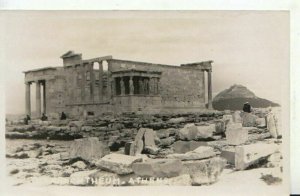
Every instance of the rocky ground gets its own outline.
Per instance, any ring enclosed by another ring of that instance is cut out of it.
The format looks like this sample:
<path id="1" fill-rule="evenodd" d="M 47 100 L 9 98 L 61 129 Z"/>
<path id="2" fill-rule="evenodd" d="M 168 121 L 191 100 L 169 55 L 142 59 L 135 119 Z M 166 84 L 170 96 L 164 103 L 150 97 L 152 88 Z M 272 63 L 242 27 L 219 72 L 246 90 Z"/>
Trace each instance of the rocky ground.
<path id="1" fill-rule="evenodd" d="M 132 114 L 115 117 L 99 117 L 85 121 L 75 120 L 43 122 L 33 121 L 28 125 L 24 125 L 16 123 L 9 123 L 6 130 L 7 162 L 7 170 L 11 185 L 17 186 L 38 185 L 65 186 L 83 186 L 87 187 L 102 186 L 145 186 L 168 185 L 218 187 L 235 186 L 243 179 L 264 187 L 277 187 L 282 184 L 282 156 L 281 149 L 282 139 L 278 133 L 274 139 L 274 127 L 263 117 L 267 114 L 263 112 L 256 112 L 250 116 L 242 115 L 238 112 L 227 111 L 202 114 L 139 116 Z"/>

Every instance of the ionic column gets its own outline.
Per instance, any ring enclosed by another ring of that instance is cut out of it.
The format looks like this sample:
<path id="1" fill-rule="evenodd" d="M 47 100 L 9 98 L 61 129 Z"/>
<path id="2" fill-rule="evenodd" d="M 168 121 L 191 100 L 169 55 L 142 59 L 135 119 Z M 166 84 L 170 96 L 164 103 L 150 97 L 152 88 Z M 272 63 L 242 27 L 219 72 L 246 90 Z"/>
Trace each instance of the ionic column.
<path id="1" fill-rule="evenodd" d="M 40 117 L 41 115 L 41 96 L 40 85 L 39 81 L 34 82 L 36 83 L 36 108 L 37 116 Z"/>
<path id="2" fill-rule="evenodd" d="M 207 71 L 208 75 L 208 109 L 212 109 L 212 89 L 211 74 L 211 70 L 209 70 Z"/>
<path id="3" fill-rule="evenodd" d="M 93 63 L 91 63 L 87 66 L 89 66 L 90 80 L 90 99 L 93 103 L 94 99 L 94 95 L 95 83 L 95 78 L 93 66 Z"/>
<path id="4" fill-rule="evenodd" d="M 97 63 L 99 63 L 99 84 L 98 82 L 99 86 L 98 84 L 99 94 L 98 94 L 99 96 L 99 101 L 102 102 L 103 100 L 103 68 L 102 61 Z"/>
<path id="5" fill-rule="evenodd" d="M 43 83 L 43 113 L 47 114 L 46 113 L 46 104 L 47 106 L 46 101 L 46 79 Z"/>
<path id="6" fill-rule="evenodd" d="M 133 95 L 134 93 L 134 89 L 133 78 L 134 77 L 130 76 L 129 85 L 130 95 Z"/>
<path id="7" fill-rule="evenodd" d="M 81 68 L 81 102 L 85 102 L 85 86 L 86 82 L 85 69 L 84 64 L 79 65 L 81 66 L 80 70 Z"/>
<path id="8" fill-rule="evenodd" d="M 120 84 L 121 91 L 121 95 L 125 95 L 125 86 L 123 77 L 121 77 Z"/>
<path id="9" fill-rule="evenodd" d="M 30 117 L 31 113 L 31 109 L 30 94 L 30 82 L 27 82 L 25 83 L 26 87 L 25 102 L 25 109 L 26 115 L 29 115 Z"/>

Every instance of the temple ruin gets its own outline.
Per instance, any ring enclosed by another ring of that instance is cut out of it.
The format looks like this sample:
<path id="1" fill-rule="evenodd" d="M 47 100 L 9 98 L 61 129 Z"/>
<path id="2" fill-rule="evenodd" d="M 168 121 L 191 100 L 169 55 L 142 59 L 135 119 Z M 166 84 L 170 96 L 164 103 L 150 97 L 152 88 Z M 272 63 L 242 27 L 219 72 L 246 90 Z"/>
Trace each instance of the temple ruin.
<path id="1" fill-rule="evenodd" d="M 47 67 L 39 69 L 25 71 L 26 101 L 26 114 L 31 115 L 31 90 L 30 85 L 35 83 L 36 93 L 36 116 L 39 117 L 43 112 L 50 116 L 58 116 L 62 111 L 71 116 L 93 115 L 97 115 L 109 112 L 113 113 L 132 112 L 148 113 L 173 112 L 197 112 L 207 108 L 212 110 L 212 85 L 211 83 L 212 61 L 208 61 L 185 64 L 178 66 L 114 59 L 110 56 L 101 57 L 85 60 L 82 59 L 82 55 L 70 51 L 61 56 L 63 63 L 63 67 Z"/>

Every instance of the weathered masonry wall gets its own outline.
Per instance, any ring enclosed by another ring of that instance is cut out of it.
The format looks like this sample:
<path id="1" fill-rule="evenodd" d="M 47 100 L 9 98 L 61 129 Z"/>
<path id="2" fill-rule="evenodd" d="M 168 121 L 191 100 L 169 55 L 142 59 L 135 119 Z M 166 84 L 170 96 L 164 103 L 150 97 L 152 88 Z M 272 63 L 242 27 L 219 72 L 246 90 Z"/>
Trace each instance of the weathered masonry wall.
<path id="1" fill-rule="evenodd" d="M 26 114 L 31 115 L 30 85 L 35 83 L 36 89 L 36 105 L 37 117 L 40 117 L 42 113 L 58 118 L 63 111 L 70 117 L 94 115 L 105 113 L 139 112 L 144 113 L 156 113 L 169 111 L 174 112 L 198 112 L 205 107 L 205 81 L 204 73 L 207 72 L 208 84 L 208 108 L 211 109 L 212 90 L 211 89 L 211 61 L 184 64 L 180 66 L 175 66 L 113 59 L 111 55 L 84 60 L 81 59 L 81 54 L 77 54 L 72 51 L 69 51 L 61 57 L 64 63 L 64 67 L 47 67 L 40 69 L 25 71 L 26 100 Z"/>
<path id="2" fill-rule="evenodd" d="M 205 108 L 205 97 L 204 76 L 204 72 L 200 70 L 173 66 L 137 62 L 127 61 L 113 59 L 108 61 L 109 65 L 110 71 L 117 71 L 121 70 L 132 69 L 154 71 L 161 71 L 162 75 L 160 81 L 160 93 L 162 100 L 162 106 L 165 108 L 187 108 Z"/>

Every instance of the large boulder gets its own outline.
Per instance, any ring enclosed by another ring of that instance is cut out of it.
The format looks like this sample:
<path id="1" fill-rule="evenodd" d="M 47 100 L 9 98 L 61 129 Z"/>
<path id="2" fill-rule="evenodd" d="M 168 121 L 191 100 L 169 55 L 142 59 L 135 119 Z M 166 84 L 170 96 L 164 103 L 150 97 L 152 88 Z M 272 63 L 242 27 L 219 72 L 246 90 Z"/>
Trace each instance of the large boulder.
<path id="1" fill-rule="evenodd" d="M 78 158 L 78 157 L 91 162 L 100 158 L 104 156 L 109 153 L 109 149 L 108 146 L 103 143 L 104 142 L 99 141 L 97 137 L 89 137 L 91 138 L 86 138 L 78 139 L 74 140 L 70 147 L 70 152 L 69 154 L 71 159 L 74 158 Z"/>
<path id="2" fill-rule="evenodd" d="M 136 162 L 141 162 L 142 160 L 142 158 L 141 157 L 137 157 L 119 154 L 110 154 L 105 156 L 98 161 L 96 162 L 96 166 L 99 168 L 104 170 L 113 172 L 117 174 L 129 174 L 133 172 L 132 168 L 132 164 Z"/>
<path id="3" fill-rule="evenodd" d="M 177 142 L 173 143 L 172 147 L 173 147 L 175 153 L 184 153 L 195 150 L 197 148 L 200 146 L 207 146 L 207 142 L 195 141 L 175 141 Z"/>
<path id="4" fill-rule="evenodd" d="M 196 149 L 192 151 L 188 152 L 184 154 L 171 154 L 167 155 L 168 158 L 175 159 L 179 159 L 183 161 L 190 160 L 198 160 L 205 159 L 216 156 L 216 153 L 215 153 L 213 148 L 208 146 L 201 146 Z"/>
<path id="5" fill-rule="evenodd" d="M 135 174 L 141 177 L 157 177 L 161 178 L 168 177 L 174 177 L 179 175 L 182 169 L 182 164 L 180 160 L 174 159 L 154 159 L 150 160 L 145 161 L 147 162 L 138 163 L 134 163 L 132 167 L 133 170 Z"/>
<path id="6" fill-rule="evenodd" d="M 252 165 L 256 164 L 257 163 L 263 159 L 265 159 L 270 155 L 274 153 L 279 151 L 280 148 L 278 144 L 270 143 L 271 144 L 261 143 L 256 143 L 254 144 L 246 145 L 242 146 L 238 146 L 236 147 L 235 160 L 235 168 L 238 170 L 242 170 L 246 169 Z"/>
<path id="7" fill-rule="evenodd" d="M 192 161 L 186 161 L 182 162 L 183 164 L 183 169 L 182 173 L 184 174 L 188 174 L 191 176 L 192 180 L 192 185 L 198 185 L 209 184 L 213 183 L 217 181 L 225 166 L 226 162 L 227 161 L 222 158 L 218 157 L 214 157 L 214 158 L 202 160 Z"/>

